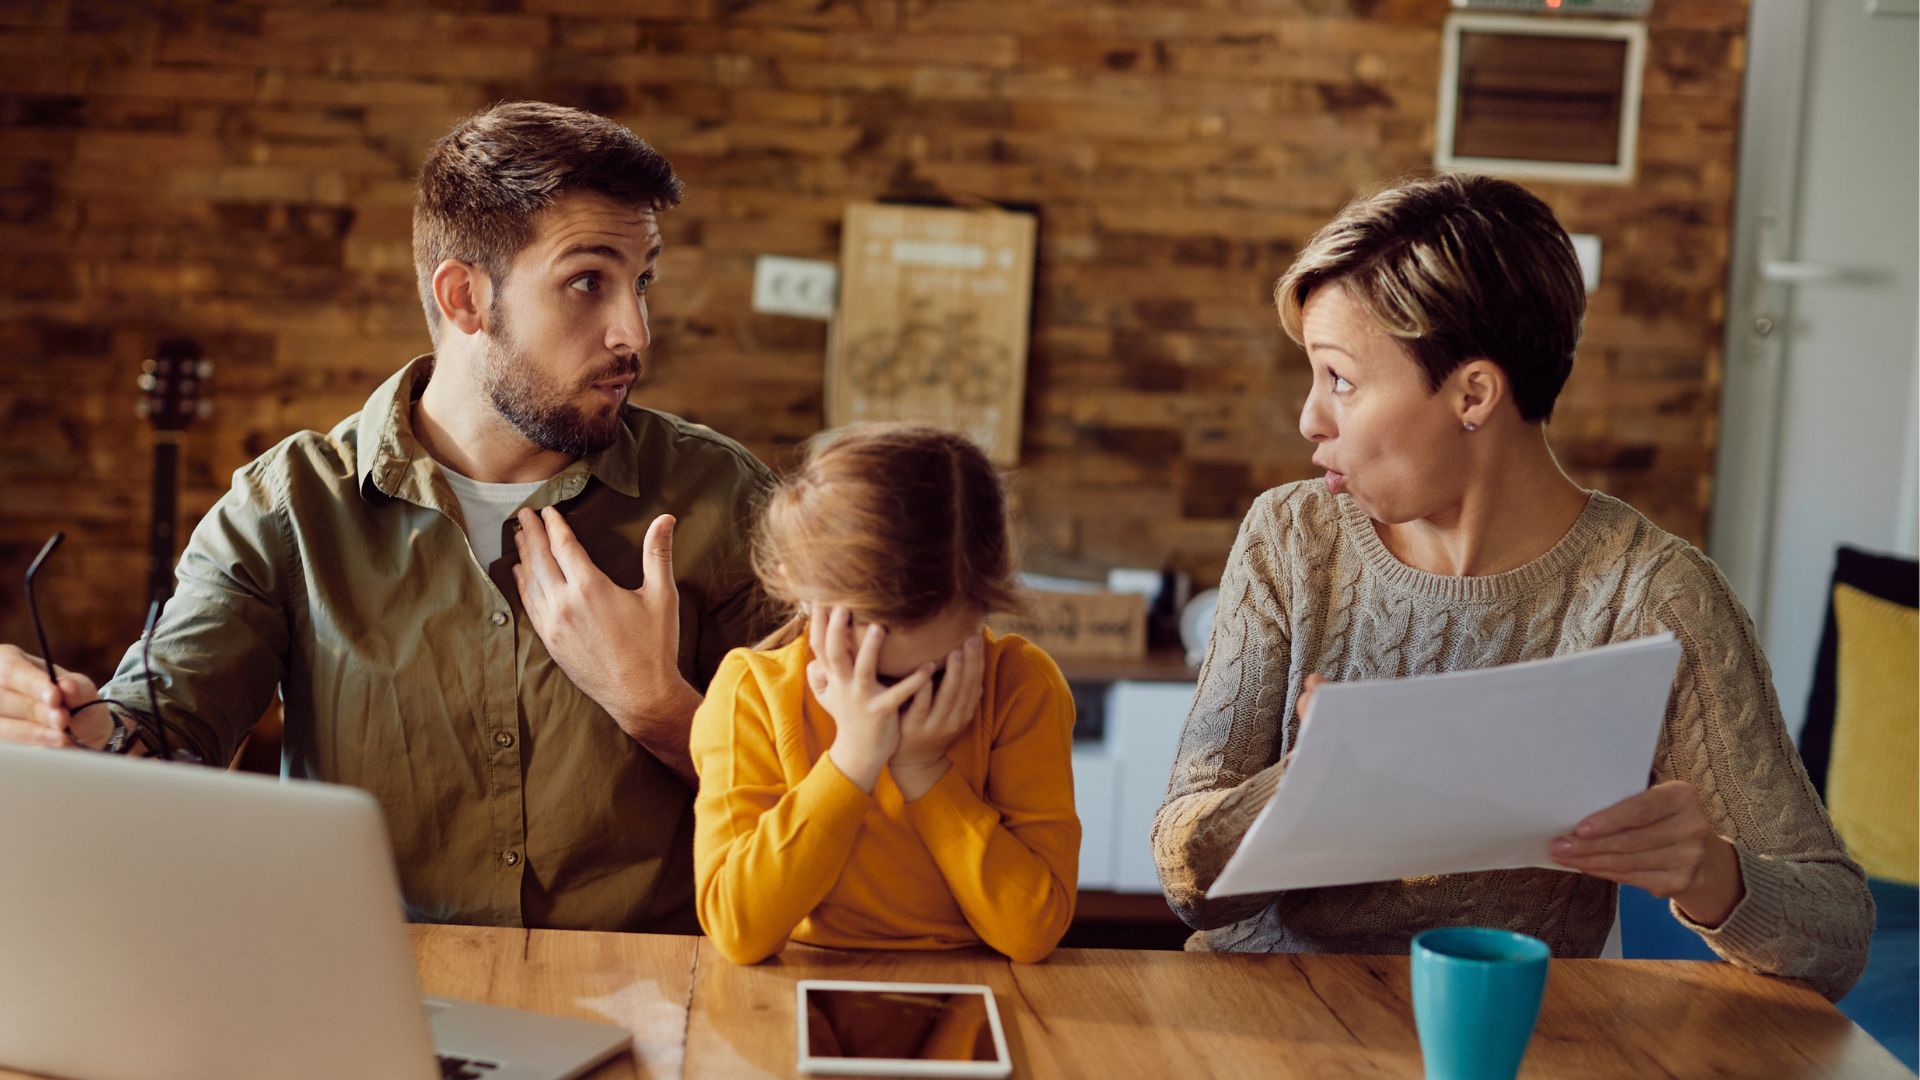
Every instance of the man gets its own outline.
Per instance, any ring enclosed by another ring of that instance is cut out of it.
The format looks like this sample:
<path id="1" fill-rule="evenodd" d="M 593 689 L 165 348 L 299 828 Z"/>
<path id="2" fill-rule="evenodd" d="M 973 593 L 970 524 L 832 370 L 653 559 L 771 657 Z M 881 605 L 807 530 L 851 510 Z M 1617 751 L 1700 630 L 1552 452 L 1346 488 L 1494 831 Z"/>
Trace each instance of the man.
<path id="1" fill-rule="evenodd" d="M 436 352 L 411 361 L 329 434 L 297 433 L 235 474 L 233 487 L 194 531 L 151 645 L 156 709 L 172 743 L 223 764 L 278 691 L 285 700 L 287 772 L 367 789 L 383 804 L 410 913 L 417 919 L 534 927 L 692 931 L 690 717 L 720 656 L 751 639 L 759 604 L 745 549 L 746 519 L 772 475 L 738 444 L 676 417 L 624 404 L 649 340 L 646 297 L 662 247 L 655 215 L 677 204 L 682 187 L 665 158 L 623 126 L 585 112 L 539 103 L 510 103 L 466 119 L 432 148 L 421 171 L 413 225 L 416 274 Z M 83 674 L 62 671 L 55 686 L 39 659 L 0 645 L 0 740 L 122 750 L 147 705 L 138 646 L 98 694 Z"/>

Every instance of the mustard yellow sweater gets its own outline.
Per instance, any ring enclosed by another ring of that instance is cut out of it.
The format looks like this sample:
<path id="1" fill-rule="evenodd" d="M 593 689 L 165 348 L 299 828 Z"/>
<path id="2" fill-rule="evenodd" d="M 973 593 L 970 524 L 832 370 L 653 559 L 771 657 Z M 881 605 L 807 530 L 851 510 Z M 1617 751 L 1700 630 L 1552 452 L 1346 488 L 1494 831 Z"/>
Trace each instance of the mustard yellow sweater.
<path id="1" fill-rule="evenodd" d="M 945 949 L 984 943 L 1017 961 L 1038 962 L 1054 949 L 1073 915 L 1081 829 L 1074 808 L 1071 765 L 1072 700 L 1058 668 L 1042 650 L 1018 636 L 986 633 L 980 713 L 948 751 L 952 766 L 925 796 L 908 803 L 884 770 L 870 795 L 861 791 L 825 756 L 835 737 L 835 722 L 810 693 L 804 672 L 812 654 L 804 636 L 784 648 L 761 652 L 737 648 L 723 660 L 693 721 L 691 751 L 697 774 L 695 857 L 697 909 L 702 926 L 723 954 L 738 963 L 754 963 L 780 951 L 788 940 L 840 948 Z"/>

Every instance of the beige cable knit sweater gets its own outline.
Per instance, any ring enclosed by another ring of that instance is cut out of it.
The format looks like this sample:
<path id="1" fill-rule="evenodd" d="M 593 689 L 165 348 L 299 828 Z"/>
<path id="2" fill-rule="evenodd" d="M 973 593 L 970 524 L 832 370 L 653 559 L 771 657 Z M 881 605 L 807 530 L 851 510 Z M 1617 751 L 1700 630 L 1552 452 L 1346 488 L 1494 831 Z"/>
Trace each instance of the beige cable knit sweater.
<path id="1" fill-rule="evenodd" d="M 1864 965 L 1875 913 L 1862 872 L 1846 855 L 1791 743 L 1749 618 L 1713 564 L 1693 546 L 1664 532 L 1623 502 L 1596 491 L 1567 535 L 1542 557 L 1510 572 L 1484 577 L 1450 577 L 1420 572 L 1396 560 L 1353 501 L 1309 480 L 1262 494 L 1246 517 L 1224 571 L 1209 650 L 1152 839 L 1168 903 L 1198 934 L 1190 947 L 1246 951 L 1404 953 L 1414 932 L 1455 923 L 1499 926 L 1539 936 L 1560 956 L 1598 956 L 1614 918 L 1616 887 L 1596 877 L 1550 870 L 1507 870 L 1209 899 L 1204 894 L 1273 792 L 1299 730 L 1295 703 L 1307 673 L 1354 681 L 1473 669 L 1566 653 L 1666 630 L 1684 645 L 1651 780 L 1685 779 L 1698 787 L 1709 821 L 1737 847 L 1746 895 L 1722 925 L 1710 931 L 1687 922 L 1721 957 L 1758 972 L 1804 979 L 1832 999 L 1850 989 Z"/>

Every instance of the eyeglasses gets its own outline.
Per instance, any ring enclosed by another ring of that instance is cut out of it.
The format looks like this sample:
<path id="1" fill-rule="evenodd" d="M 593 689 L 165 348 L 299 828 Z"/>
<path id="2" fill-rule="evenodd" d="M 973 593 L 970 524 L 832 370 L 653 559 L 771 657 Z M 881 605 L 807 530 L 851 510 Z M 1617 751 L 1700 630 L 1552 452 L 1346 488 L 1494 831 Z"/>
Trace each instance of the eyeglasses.
<path id="1" fill-rule="evenodd" d="M 129 737 L 138 739 L 150 754 L 163 760 L 204 762 L 211 759 L 205 751 L 208 743 L 160 715 L 157 707 L 151 658 L 151 646 L 162 600 L 156 596 L 150 602 L 142 635 L 141 658 L 148 709 L 145 713 L 123 705 L 119 708 L 135 719 L 134 727 L 128 729 L 119 712 L 108 708 L 115 727 L 104 749 L 108 752 L 125 753 Z M 64 539 L 64 533 L 56 531 L 28 567 L 25 576 L 25 598 L 49 681 L 58 686 L 57 672 L 35 596 L 35 582 L 43 566 Z M 68 710 L 71 717 L 91 708 L 110 706 L 106 698 L 99 698 Z M 185 745 L 176 750 L 170 745 L 167 737 L 169 730 Z"/>

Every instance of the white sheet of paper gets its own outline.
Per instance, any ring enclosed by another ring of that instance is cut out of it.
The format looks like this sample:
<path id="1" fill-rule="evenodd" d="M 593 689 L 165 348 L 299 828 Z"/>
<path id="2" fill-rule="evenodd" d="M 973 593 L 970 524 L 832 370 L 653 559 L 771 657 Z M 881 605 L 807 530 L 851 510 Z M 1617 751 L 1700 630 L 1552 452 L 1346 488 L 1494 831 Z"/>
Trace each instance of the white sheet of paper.
<path id="1" fill-rule="evenodd" d="M 1495 869 L 1537 867 L 1565 870 L 1550 859 L 1547 845 L 1588 815 L 1646 789 L 1681 649 L 1675 637 L 1665 633 L 1581 652 L 1487 669 L 1402 679 L 1324 684 L 1312 698 L 1288 770 L 1207 896 L 1212 897 Z"/>

